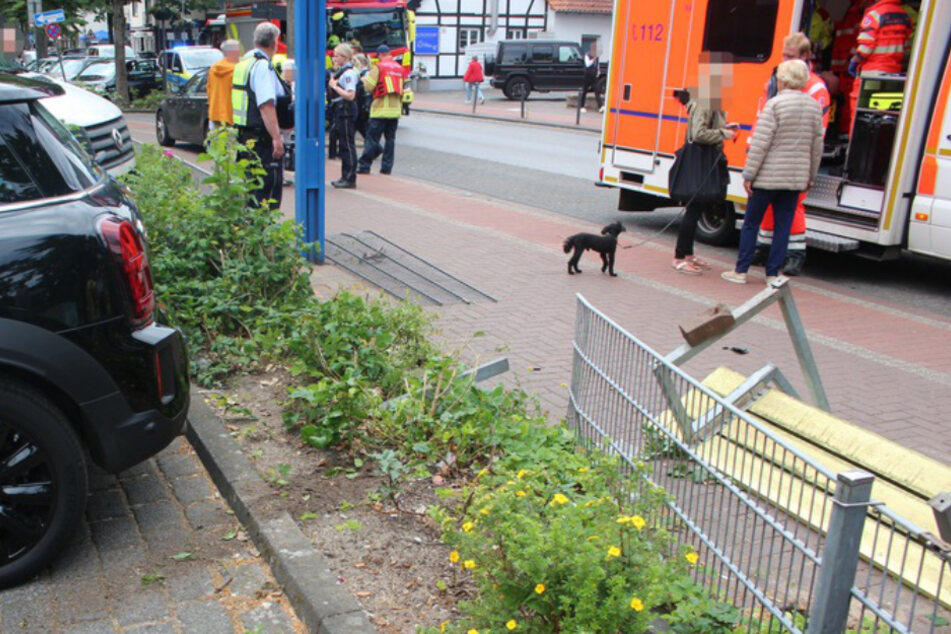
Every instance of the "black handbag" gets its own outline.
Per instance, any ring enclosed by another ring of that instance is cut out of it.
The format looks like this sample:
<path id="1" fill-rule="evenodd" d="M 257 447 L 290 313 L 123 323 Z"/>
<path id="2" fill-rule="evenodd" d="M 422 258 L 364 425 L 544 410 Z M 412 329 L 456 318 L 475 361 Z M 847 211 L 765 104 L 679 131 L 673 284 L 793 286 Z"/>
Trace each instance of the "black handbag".
<path id="1" fill-rule="evenodd" d="M 715 203 L 725 200 L 729 178 L 727 160 L 720 146 L 699 144 L 690 140 L 688 130 L 688 138 L 682 147 L 676 151 L 674 162 L 668 174 L 668 186 L 670 198 L 683 204 L 692 203 Z"/>

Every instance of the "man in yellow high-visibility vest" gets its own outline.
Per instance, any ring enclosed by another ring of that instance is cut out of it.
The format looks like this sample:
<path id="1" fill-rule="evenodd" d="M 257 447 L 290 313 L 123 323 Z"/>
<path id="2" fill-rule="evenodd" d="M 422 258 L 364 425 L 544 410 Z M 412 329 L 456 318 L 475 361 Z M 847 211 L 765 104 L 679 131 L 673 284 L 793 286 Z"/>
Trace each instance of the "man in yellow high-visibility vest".
<path id="1" fill-rule="evenodd" d="M 364 150 L 358 162 L 357 174 L 369 174 L 372 162 L 382 154 L 380 174 L 391 174 L 395 158 L 395 137 L 402 110 L 402 90 L 404 75 L 404 68 L 392 58 L 388 45 L 382 44 L 377 49 L 378 63 L 369 70 L 362 80 L 365 90 L 373 96 Z M 381 136 L 385 138 L 385 145 L 380 143 Z"/>
<path id="2" fill-rule="evenodd" d="M 254 48 L 242 57 L 234 69 L 232 92 L 233 121 L 238 130 L 238 140 L 245 144 L 253 144 L 251 151 L 260 161 L 265 172 L 259 187 L 252 193 L 259 204 L 266 202 L 271 209 L 279 208 L 282 197 L 284 144 L 281 136 L 277 110 L 278 100 L 288 96 L 283 84 L 270 61 L 277 50 L 280 29 L 271 22 L 263 22 L 256 27 L 254 33 Z"/>

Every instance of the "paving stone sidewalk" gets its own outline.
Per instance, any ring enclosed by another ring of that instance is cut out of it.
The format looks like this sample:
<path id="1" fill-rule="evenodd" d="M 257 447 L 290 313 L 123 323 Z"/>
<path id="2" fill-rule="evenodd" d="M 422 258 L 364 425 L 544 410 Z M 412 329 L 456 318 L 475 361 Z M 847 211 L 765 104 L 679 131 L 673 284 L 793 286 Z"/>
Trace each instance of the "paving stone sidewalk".
<path id="1" fill-rule="evenodd" d="M 158 456 L 116 476 L 92 469 L 90 473 L 90 494 L 85 521 L 77 529 L 77 536 L 51 568 L 34 581 L 0 593 L 0 630 L 3 634 L 26 633 L 99 634 L 118 632 L 167 634 L 301 633 L 305 630 L 272 578 L 270 570 L 246 538 L 189 444 L 181 437 Z"/>
<path id="2" fill-rule="evenodd" d="M 715 262 L 712 273 L 697 278 L 679 275 L 669 267 L 672 238 L 666 236 L 636 247 L 643 237 L 638 232 L 623 234 L 617 260 L 618 279 L 602 275 L 593 255 L 582 257 L 583 275 L 567 276 L 560 242 L 576 231 L 598 229 L 553 213 L 499 201 L 403 177 L 374 175 L 362 177 L 357 190 L 327 192 L 327 233 L 371 229 L 495 297 L 498 303 L 460 304 L 438 308 L 443 335 L 450 344 L 464 347 L 473 360 L 509 356 L 513 371 L 506 381 L 517 382 L 536 395 L 555 418 L 565 414 L 571 366 L 571 346 L 577 293 L 581 293 L 623 327 L 656 350 L 667 353 L 682 342 L 677 323 L 720 300 L 736 307 L 762 289 L 762 278 L 744 287 L 720 281 L 718 272 L 731 267 L 732 262 Z M 806 326 L 834 414 L 946 463 L 951 452 L 951 438 L 942 433 L 942 412 L 951 407 L 951 347 L 947 343 L 951 320 L 852 294 L 817 280 L 793 280 L 794 296 Z M 807 391 L 778 308 L 771 309 L 686 365 L 687 371 L 701 378 L 721 364 L 747 374 L 774 361 L 803 393 Z M 728 349 L 734 345 L 749 352 L 740 356 Z"/>

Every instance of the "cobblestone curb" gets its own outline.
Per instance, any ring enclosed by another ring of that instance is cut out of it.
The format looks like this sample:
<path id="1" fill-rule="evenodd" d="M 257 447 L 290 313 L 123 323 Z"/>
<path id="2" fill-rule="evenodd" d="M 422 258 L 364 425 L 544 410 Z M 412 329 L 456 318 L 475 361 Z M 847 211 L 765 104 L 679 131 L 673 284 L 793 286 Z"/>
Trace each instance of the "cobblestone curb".
<path id="1" fill-rule="evenodd" d="M 192 395 L 187 436 L 220 492 L 229 503 L 255 545 L 268 563 L 298 616 L 306 625 L 309 631 L 319 634 L 364 634 L 376 631 L 367 615 L 352 596 L 340 585 L 328 562 L 312 545 L 289 515 L 272 504 L 273 493 L 198 392 L 193 391 Z"/>

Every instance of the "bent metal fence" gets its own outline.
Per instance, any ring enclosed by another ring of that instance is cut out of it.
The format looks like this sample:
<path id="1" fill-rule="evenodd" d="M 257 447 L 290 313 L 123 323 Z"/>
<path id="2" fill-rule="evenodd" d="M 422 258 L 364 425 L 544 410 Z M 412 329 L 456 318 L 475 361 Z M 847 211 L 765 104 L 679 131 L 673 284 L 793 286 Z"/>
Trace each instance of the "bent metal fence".
<path id="1" fill-rule="evenodd" d="M 809 457 L 793 440 L 709 390 L 614 323 L 579 295 L 568 419 L 584 440 L 620 457 L 623 464 L 643 463 L 653 483 L 666 489 L 669 499 L 665 520 L 676 527 L 680 542 L 691 545 L 700 555 L 696 575 L 716 597 L 740 608 L 748 631 L 828 633 L 947 632 L 951 594 L 950 560 L 942 542 L 870 499 L 874 477 L 858 469 L 836 474 Z"/>

